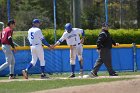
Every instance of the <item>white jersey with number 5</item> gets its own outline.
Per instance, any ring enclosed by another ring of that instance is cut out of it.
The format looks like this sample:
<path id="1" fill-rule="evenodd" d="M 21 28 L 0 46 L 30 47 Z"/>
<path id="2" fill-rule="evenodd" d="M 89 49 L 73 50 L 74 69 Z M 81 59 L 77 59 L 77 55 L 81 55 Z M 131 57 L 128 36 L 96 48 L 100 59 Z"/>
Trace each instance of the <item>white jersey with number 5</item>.
<path id="1" fill-rule="evenodd" d="M 41 30 L 40 29 L 36 27 L 33 27 L 29 29 L 28 34 L 28 39 L 30 43 L 31 52 L 32 58 L 31 62 L 33 65 L 34 67 L 36 63 L 38 58 L 39 58 L 40 62 L 40 66 L 45 66 L 44 53 L 44 51 L 42 45 L 42 41 L 41 41 L 44 37 L 42 34 Z"/>
<path id="2" fill-rule="evenodd" d="M 60 42 L 64 42 L 62 41 L 66 40 L 68 46 L 69 45 L 75 45 L 79 43 L 80 43 L 80 36 L 83 32 L 83 29 L 76 28 L 72 28 L 72 30 L 69 34 L 67 31 L 64 32 L 62 36 L 59 40 Z"/>
<path id="3" fill-rule="evenodd" d="M 36 27 L 33 27 L 29 29 L 28 34 L 28 39 L 30 43 L 30 45 L 33 45 L 31 46 L 36 45 L 42 45 L 42 41 L 41 41 L 44 37 L 42 34 L 41 30 L 40 29 Z"/>

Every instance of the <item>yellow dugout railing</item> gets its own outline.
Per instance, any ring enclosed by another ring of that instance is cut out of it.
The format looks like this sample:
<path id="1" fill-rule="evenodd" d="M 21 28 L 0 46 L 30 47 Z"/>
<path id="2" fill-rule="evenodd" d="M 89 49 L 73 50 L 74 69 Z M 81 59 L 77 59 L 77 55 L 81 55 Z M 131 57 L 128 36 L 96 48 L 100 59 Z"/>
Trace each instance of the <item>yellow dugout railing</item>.
<path id="1" fill-rule="evenodd" d="M 134 46 L 131 44 L 121 44 L 118 46 L 113 46 L 113 48 L 129 48 Z M 18 50 L 29 50 L 30 48 L 30 46 L 19 46 L 15 48 Z M 58 45 L 60 46 L 56 46 L 55 49 L 66 49 L 70 47 L 66 45 Z M 83 45 L 83 48 L 87 48 L 91 49 L 92 48 L 96 48 L 98 46 L 94 45 Z M 46 46 L 44 46 L 44 49 L 48 49 L 48 47 Z M 140 48 L 140 45 L 136 45 L 137 48 Z M 2 50 L 1 46 L 0 49 L 1 50 Z"/>

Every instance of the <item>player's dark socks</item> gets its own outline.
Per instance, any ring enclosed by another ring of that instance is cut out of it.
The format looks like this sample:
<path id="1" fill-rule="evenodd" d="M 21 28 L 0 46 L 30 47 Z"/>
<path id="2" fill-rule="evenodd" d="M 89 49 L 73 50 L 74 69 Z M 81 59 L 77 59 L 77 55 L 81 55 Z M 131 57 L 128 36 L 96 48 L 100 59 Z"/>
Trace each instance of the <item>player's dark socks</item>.
<path id="1" fill-rule="evenodd" d="M 32 63 L 29 63 L 26 69 L 27 72 L 33 65 Z"/>
<path id="2" fill-rule="evenodd" d="M 45 67 L 46 66 L 41 66 L 41 72 L 44 73 Z"/>
<path id="3" fill-rule="evenodd" d="M 71 65 L 72 74 L 73 73 L 75 73 L 75 65 Z"/>
<path id="4" fill-rule="evenodd" d="M 79 61 L 80 69 L 83 69 L 83 62 L 81 61 Z"/>

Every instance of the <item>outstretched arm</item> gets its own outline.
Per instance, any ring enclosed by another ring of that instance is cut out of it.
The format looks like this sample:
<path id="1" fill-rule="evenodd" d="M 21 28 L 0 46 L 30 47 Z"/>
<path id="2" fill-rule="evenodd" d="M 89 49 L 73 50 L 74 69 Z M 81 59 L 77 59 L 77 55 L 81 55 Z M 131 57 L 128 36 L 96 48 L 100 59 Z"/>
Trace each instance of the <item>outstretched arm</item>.
<path id="1" fill-rule="evenodd" d="M 60 39 L 53 45 L 52 44 L 52 48 L 53 48 L 58 45 L 60 45 L 65 39 L 66 41 L 66 33 L 64 32 Z"/>
<path id="2" fill-rule="evenodd" d="M 49 47 L 50 47 L 50 45 L 44 38 L 41 40 L 43 44 Z"/>
<path id="3" fill-rule="evenodd" d="M 43 44 L 47 46 L 51 49 L 53 48 L 43 37 L 42 42 Z"/>
<path id="4" fill-rule="evenodd" d="M 83 29 L 81 41 L 80 43 L 83 44 L 84 43 L 85 33 Z"/>
<path id="5" fill-rule="evenodd" d="M 58 45 L 60 45 L 61 41 L 59 40 L 51 47 L 53 48 Z"/>

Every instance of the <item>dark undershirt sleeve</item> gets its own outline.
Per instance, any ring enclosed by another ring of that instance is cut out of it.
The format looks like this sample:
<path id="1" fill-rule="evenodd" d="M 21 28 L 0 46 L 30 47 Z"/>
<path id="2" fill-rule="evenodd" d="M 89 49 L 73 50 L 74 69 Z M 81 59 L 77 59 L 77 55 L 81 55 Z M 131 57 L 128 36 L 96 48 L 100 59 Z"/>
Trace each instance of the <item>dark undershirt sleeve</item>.
<path id="1" fill-rule="evenodd" d="M 10 44 L 12 47 L 12 48 L 16 48 L 15 47 L 13 43 L 12 37 L 8 38 L 8 40 Z"/>

